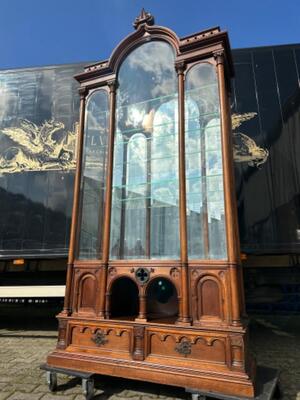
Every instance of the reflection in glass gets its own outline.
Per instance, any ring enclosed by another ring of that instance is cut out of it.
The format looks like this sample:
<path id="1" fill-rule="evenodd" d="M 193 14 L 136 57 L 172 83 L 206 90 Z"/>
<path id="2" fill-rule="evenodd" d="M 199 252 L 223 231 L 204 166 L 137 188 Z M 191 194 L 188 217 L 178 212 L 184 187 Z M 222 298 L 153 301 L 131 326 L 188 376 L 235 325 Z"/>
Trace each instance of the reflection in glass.
<path id="1" fill-rule="evenodd" d="M 190 259 L 221 259 L 226 258 L 226 243 L 224 213 L 223 179 L 222 162 L 221 137 L 219 102 L 217 81 L 214 67 L 206 62 L 195 66 L 187 73 L 186 82 L 185 128 L 186 132 L 186 177 L 187 211 L 188 245 Z"/>
<path id="2" fill-rule="evenodd" d="M 98 90 L 92 94 L 88 100 L 86 108 L 85 136 L 84 141 L 81 189 L 81 208 L 82 212 L 81 217 L 79 244 L 79 259 L 90 259 L 101 258 L 102 250 L 101 238 L 102 234 L 104 204 L 105 190 L 105 180 L 107 152 L 108 125 L 109 121 L 108 114 L 108 94 L 103 90 Z"/>
<path id="3" fill-rule="evenodd" d="M 117 96 L 116 130 L 114 148 L 114 164 L 111 233 L 111 258 L 115 259 L 152 258 L 179 258 L 179 250 L 178 193 L 177 116 L 177 78 L 174 66 L 174 54 L 172 49 L 167 43 L 157 41 L 145 43 L 130 53 L 121 66 L 118 77 L 119 85 Z"/>

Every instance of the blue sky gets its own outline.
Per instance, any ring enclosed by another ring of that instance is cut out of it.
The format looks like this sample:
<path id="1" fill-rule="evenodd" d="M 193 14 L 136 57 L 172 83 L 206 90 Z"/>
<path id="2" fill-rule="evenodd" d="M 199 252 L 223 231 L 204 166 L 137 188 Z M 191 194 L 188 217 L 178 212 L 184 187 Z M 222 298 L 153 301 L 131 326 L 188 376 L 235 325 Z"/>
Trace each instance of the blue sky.
<path id="1" fill-rule="evenodd" d="M 180 37 L 218 25 L 229 31 L 232 48 L 283 44 L 300 42 L 300 0 L 172 0 L 0 0 L 1 13 L 0 34 L 0 69 L 48 65 L 99 60 L 108 58 L 112 50 L 124 36 L 133 31 L 132 22 L 143 6 L 155 16 L 156 24 L 171 27 Z"/>

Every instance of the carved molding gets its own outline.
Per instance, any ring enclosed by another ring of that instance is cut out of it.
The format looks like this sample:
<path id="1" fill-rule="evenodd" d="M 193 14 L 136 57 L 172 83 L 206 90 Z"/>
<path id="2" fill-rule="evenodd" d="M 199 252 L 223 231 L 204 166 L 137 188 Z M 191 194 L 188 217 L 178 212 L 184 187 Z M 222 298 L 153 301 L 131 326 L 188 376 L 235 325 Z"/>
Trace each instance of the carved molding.
<path id="1" fill-rule="evenodd" d="M 108 65 L 108 61 L 102 61 L 102 62 L 92 65 L 89 66 L 84 69 L 85 72 L 90 72 L 106 68 Z"/>

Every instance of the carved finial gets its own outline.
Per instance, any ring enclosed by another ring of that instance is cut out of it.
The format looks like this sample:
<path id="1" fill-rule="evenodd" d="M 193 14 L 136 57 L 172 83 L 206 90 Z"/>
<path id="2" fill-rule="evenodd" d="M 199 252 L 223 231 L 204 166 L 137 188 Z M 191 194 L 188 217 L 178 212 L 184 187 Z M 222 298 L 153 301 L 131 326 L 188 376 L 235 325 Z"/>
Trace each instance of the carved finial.
<path id="1" fill-rule="evenodd" d="M 138 17 L 137 16 L 133 24 L 133 26 L 136 30 L 141 24 L 154 25 L 154 18 L 152 14 L 148 12 L 147 13 L 143 7 L 140 14 Z"/>

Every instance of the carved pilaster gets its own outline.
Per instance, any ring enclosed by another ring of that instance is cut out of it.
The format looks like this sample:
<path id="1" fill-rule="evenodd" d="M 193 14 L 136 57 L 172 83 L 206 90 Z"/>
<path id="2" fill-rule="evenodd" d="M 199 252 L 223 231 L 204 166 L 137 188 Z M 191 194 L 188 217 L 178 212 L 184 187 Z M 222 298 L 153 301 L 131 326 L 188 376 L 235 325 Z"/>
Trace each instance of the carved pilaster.
<path id="1" fill-rule="evenodd" d="M 67 346 L 66 341 L 67 322 L 67 320 L 63 319 L 59 319 L 59 324 L 58 329 L 59 329 L 58 333 L 58 337 L 57 348 L 58 349 L 64 350 L 66 347 Z"/>
<path id="2" fill-rule="evenodd" d="M 133 331 L 134 337 L 134 346 L 133 350 L 132 357 L 134 360 L 143 361 L 145 357 L 144 352 L 144 343 L 145 327 L 143 326 L 135 326 Z"/>
<path id="3" fill-rule="evenodd" d="M 230 336 L 231 349 L 231 353 L 232 365 L 236 367 L 241 368 L 244 366 L 244 343 L 243 338 L 242 336 L 238 336 L 234 335 L 236 336 Z"/>

